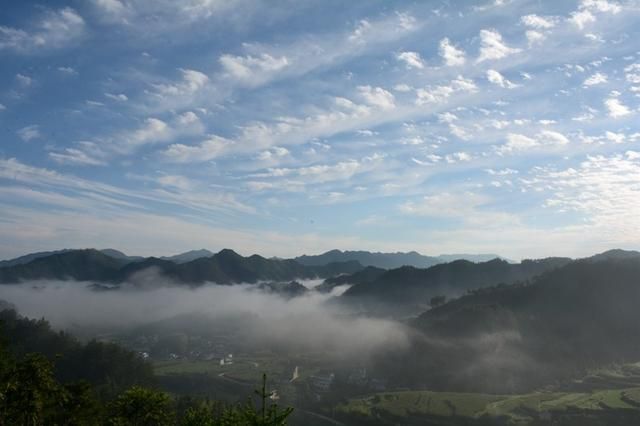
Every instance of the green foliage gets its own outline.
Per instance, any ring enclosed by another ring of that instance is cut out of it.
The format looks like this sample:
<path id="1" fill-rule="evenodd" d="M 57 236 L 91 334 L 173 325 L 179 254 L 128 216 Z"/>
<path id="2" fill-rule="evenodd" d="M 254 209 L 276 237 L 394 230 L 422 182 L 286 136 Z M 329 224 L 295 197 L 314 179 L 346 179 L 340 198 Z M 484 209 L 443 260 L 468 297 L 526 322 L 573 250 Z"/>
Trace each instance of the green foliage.
<path id="1" fill-rule="evenodd" d="M 280 410 L 276 404 L 268 404 L 269 394 L 266 389 L 266 374 L 260 391 L 256 391 L 262 405 L 256 407 L 251 400 L 244 404 L 228 406 L 216 402 L 204 401 L 191 398 L 175 401 L 166 393 L 134 384 L 151 374 L 151 367 L 130 352 L 114 344 L 105 344 L 93 341 L 84 346 L 68 335 L 53 332 L 45 320 L 36 321 L 20 318 L 12 311 L 1 311 L 0 316 L 0 410 L 0 426 L 22 425 L 26 426 L 59 425 L 160 426 L 178 424 L 184 426 L 286 426 L 286 419 L 292 412 L 291 408 Z M 128 390 L 118 391 L 128 385 Z M 54 356 L 60 349 L 61 355 Z"/>
<path id="2" fill-rule="evenodd" d="M 51 363 L 41 355 L 31 354 L 18 362 L 7 360 L 4 364 L 9 367 L 2 374 L 2 381 L 3 385 L 0 410 L 1 416 L 7 424 L 38 425 L 46 423 L 56 412 L 60 408 L 65 397 L 64 391 L 55 379 Z"/>
<path id="3" fill-rule="evenodd" d="M 181 426 L 286 426 L 286 421 L 293 411 L 291 408 L 280 409 L 277 404 L 268 402 L 272 394 L 267 389 L 266 375 L 263 375 L 262 387 L 254 392 L 258 398 L 257 406 L 252 399 L 248 399 L 244 404 L 240 404 L 229 406 L 225 406 L 217 404 L 203 403 L 195 405 L 187 410 L 181 422 Z"/>
<path id="4" fill-rule="evenodd" d="M 84 345 L 68 334 L 53 331 L 46 320 L 34 320 L 20 317 L 12 310 L 0 311 L 0 330 L 6 342 L 6 350 L 15 356 L 20 357 L 30 353 L 38 353 L 51 360 L 55 360 L 54 373 L 56 378 L 65 383 L 85 380 L 95 387 L 96 392 L 106 397 L 112 397 L 134 385 L 151 385 L 153 380 L 153 371 L 151 365 L 138 357 L 134 353 L 114 344 L 92 341 Z"/>
<path id="5" fill-rule="evenodd" d="M 110 404 L 108 425 L 117 426 L 158 426 L 171 425 L 175 423 L 175 414 L 172 402 L 168 395 L 165 393 L 150 389 L 134 386 L 118 397 Z"/>

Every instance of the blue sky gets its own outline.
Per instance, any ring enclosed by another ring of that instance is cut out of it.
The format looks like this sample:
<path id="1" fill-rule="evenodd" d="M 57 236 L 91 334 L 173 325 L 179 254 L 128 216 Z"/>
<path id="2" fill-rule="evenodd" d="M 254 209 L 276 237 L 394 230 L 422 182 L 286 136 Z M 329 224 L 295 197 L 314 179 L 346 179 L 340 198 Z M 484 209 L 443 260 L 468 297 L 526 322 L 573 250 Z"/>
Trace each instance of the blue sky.
<path id="1" fill-rule="evenodd" d="M 85 1 L 9 2 L 0 16 L 0 258 L 60 247 L 113 247 L 133 254 L 164 255 L 194 248 L 233 248 L 241 253 L 285 256 L 321 252 L 333 248 L 393 251 L 498 253 L 514 259 L 555 255 L 582 256 L 613 247 L 640 248 L 640 1 L 592 0 L 552 2 L 515 0 L 390 2 L 202 0 L 90 0 Z"/>

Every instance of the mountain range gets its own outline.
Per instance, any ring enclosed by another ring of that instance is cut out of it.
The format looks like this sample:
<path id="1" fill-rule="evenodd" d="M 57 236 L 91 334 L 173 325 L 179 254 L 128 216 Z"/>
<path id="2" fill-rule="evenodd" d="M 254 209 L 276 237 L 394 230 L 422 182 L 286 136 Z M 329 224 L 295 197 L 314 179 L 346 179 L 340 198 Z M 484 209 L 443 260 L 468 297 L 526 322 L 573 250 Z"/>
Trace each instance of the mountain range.
<path id="1" fill-rule="evenodd" d="M 129 257 L 123 254 L 116 254 L 112 251 L 103 251 L 92 249 L 80 250 L 66 250 L 44 254 L 40 253 L 26 262 L 14 262 L 8 266 L 0 267 L 0 282 L 5 284 L 33 280 L 65 280 L 92 281 L 102 283 L 121 283 L 125 281 L 147 285 L 153 285 L 154 281 L 162 279 L 181 284 L 195 285 L 211 282 L 221 284 L 244 283 L 255 283 L 261 281 L 290 281 L 297 279 L 325 278 L 345 273 L 354 273 L 363 267 L 356 261 L 336 263 L 318 266 L 304 266 L 292 260 L 283 260 L 269 259 L 256 255 L 244 257 L 227 248 L 209 257 L 201 257 L 188 261 L 188 255 L 170 260 L 151 257 L 141 259 Z"/>
<path id="2" fill-rule="evenodd" d="M 595 366 L 634 362 L 640 358 L 637 325 L 640 321 L 640 253 L 619 251 L 575 261 L 543 273 L 526 283 L 485 287 L 426 311 L 409 323 L 424 337 L 414 340 L 413 349 L 401 359 L 387 360 L 389 372 L 406 386 L 415 385 L 415 380 L 428 381 L 435 388 L 501 393 L 534 389 L 546 383 L 556 383 L 585 375 Z M 568 381 L 567 386 L 577 386 L 581 384 Z"/>
<path id="3" fill-rule="evenodd" d="M 294 258 L 299 263 L 310 266 L 326 264 L 332 262 L 357 261 L 364 266 L 371 266 L 384 269 L 392 269 L 404 266 L 412 266 L 418 268 L 427 268 L 439 264 L 461 259 L 467 260 L 473 262 L 484 262 L 501 257 L 494 254 L 451 254 L 435 256 L 426 256 L 414 251 L 408 252 L 384 253 L 380 252 L 332 250 L 319 255 L 304 255 Z"/>
<path id="4" fill-rule="evenodd" d="M 161 281 L 194 286 L 209 282 L 222 284 L 271 282 L 283 284 L 271 286 L 271 290 L 287 289 L 287 293 L 298 295 L 305 293 L 298 286 L 285 284 L 298 280 L 322 278 L 324 282 L 315 289 L 327 293 L 340 284 L 350 286 L 340 297 L 338 302 L 375 314 L 411 315 L 428 310 L 434 297 L 441 299 L 461 296 L 477 289 L 499 285 L 524 284 L 543 274 L 577 262 L 587 263 L 640 259 L 640 253 L 632 251 L 612 250 L 577 261 L 568 258 L 556 257 L 512 263 L 496 258 L 483 262 L 457 260 L 424 268 L 406 266 L 390 269 L 362 265 L 359 261 L 341 256 L 324 258 L 330 263 L 321 264 L 317 258 L 312 262 L 303 263 L 293 259 L 270 259 L 257 255 L 244 257 L 228 248 L 214 254 L 205 250 L 197 250 L 166 258 L 129 256 L 114 249 L 98 250 L 94 249 L 68 250 L 44 252 L 23 256 L 0 265 L 0 283 L 7 284 L 35 280 L 67 280 L 86 281 L 110 286 L 125 283 L 152 288 Z M 373 257 L 383 254 L 373 253 Z"/>
<path id="5" fill-rule="evenodd" d="M 341 277 L 341 282 L 354 284 L 342 294 L 346 302 L 357 305 L 366 310 L 378 311 L 381 305 L 388 307 L 397 307 L 408 313 L 423 311 L 429 307 L 432 298 L 438 296 L 457 297 L 471 290 L 498 284 L 506 285 L 526 281 L 547 271 L 552 270 L 572 262 L 571 258 L 547 258 L 538 260 L 525 260 L 520 263 L 514 264 L 498 259 L 477 263 L 461 260 L 440 264 L 424 269 L 407 266 L 381 272 L 371 273 L 372 280 L 364 280 L 361 271 L 354 273 L 354 281 L 347 277 Z"/>

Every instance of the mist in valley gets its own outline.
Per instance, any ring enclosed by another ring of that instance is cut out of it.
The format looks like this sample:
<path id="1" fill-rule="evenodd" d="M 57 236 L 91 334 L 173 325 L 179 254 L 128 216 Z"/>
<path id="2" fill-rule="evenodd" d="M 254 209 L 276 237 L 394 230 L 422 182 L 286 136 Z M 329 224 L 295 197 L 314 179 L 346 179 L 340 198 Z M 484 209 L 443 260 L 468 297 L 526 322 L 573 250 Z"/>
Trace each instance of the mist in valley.
<path id="1" fill-rule="evenodd" d="M 254 284 L 241 284 L 225 286 L 210 283 L 194 288 L 164 282 L 158 275 L 152 279 L 149 272 L 144 278 L 125 283 L 116 289 L 96 289 L 89 282 L 59 281 L 33 281 L 14 286 L 0 286 L 0 298 L 13 304 L 21 315 L 32 318 L 46 318 L 56 329 L 68 331 L 83 338 L 126 333 L 152 326 L 157 333 L 181 331 L 185 334 L 222 331 L 233 333 L 239 344 L 255 349 L 272 348 L 283 351 L 322 352 L 338 359 L 354 356 L 361 358 L 389 351 L 400 352 L 408 348 L 409 334 L 407 326 L 395 321 L 356 315 L 344 308 L 331 303 L 332 298 L 344 291 L 345 287 L 337 287 L 330 293 L 322 293 L 311 290 L 300 296 L 288 297 L 266 291 Z M 312 289 L 319 281 L 302 281 L 305 286 Z"/>

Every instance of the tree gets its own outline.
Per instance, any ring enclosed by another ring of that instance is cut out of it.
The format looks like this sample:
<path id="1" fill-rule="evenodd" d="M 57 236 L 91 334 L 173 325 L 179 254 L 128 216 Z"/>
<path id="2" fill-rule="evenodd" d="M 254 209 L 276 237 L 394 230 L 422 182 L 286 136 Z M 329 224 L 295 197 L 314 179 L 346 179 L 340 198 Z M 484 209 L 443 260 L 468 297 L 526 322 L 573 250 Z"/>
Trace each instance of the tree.
<path id="1" fill-rule="evenodd" d="M 109 415 L 109 424 L 116 426 L 156 426 L 173 425 L 175 418 L 174 408 L 171 399 L 166 393 L 150 389 L 134 386 L 119 396 L 110 404 Z"/>
<path id="2" fill-rule="evenodd" d="M 270 404 L 267 408 L 267 401 L 270 397 L 271 393 L 267 391 L 266 378 L 266 374 L 263 374 L 263 379 L 261 389 L 255 391 L 256 395 L 260 398 L 259 412 L 252 403 L 248 402 L 243 413 L 243 414 L 248 422 L 247 424 L 253 426 L 282 426 L 286 425 L 286 420 L 294 409 L 290 407 L 280 411 L 276 403 Z"/>
<path id="3" fill-rule="evenodd" d="M 47 424 L 62 408 L 67 395 L 64 388 L 59 385 L 54 376 L 52 364 L 43 355 L 29 354 L 21 361 L 14 363 L 10 361 L 4 363 L 6 368 L 2 375 L 2 383 L 0 413 L 1 424 L 33 426 Z"/>

